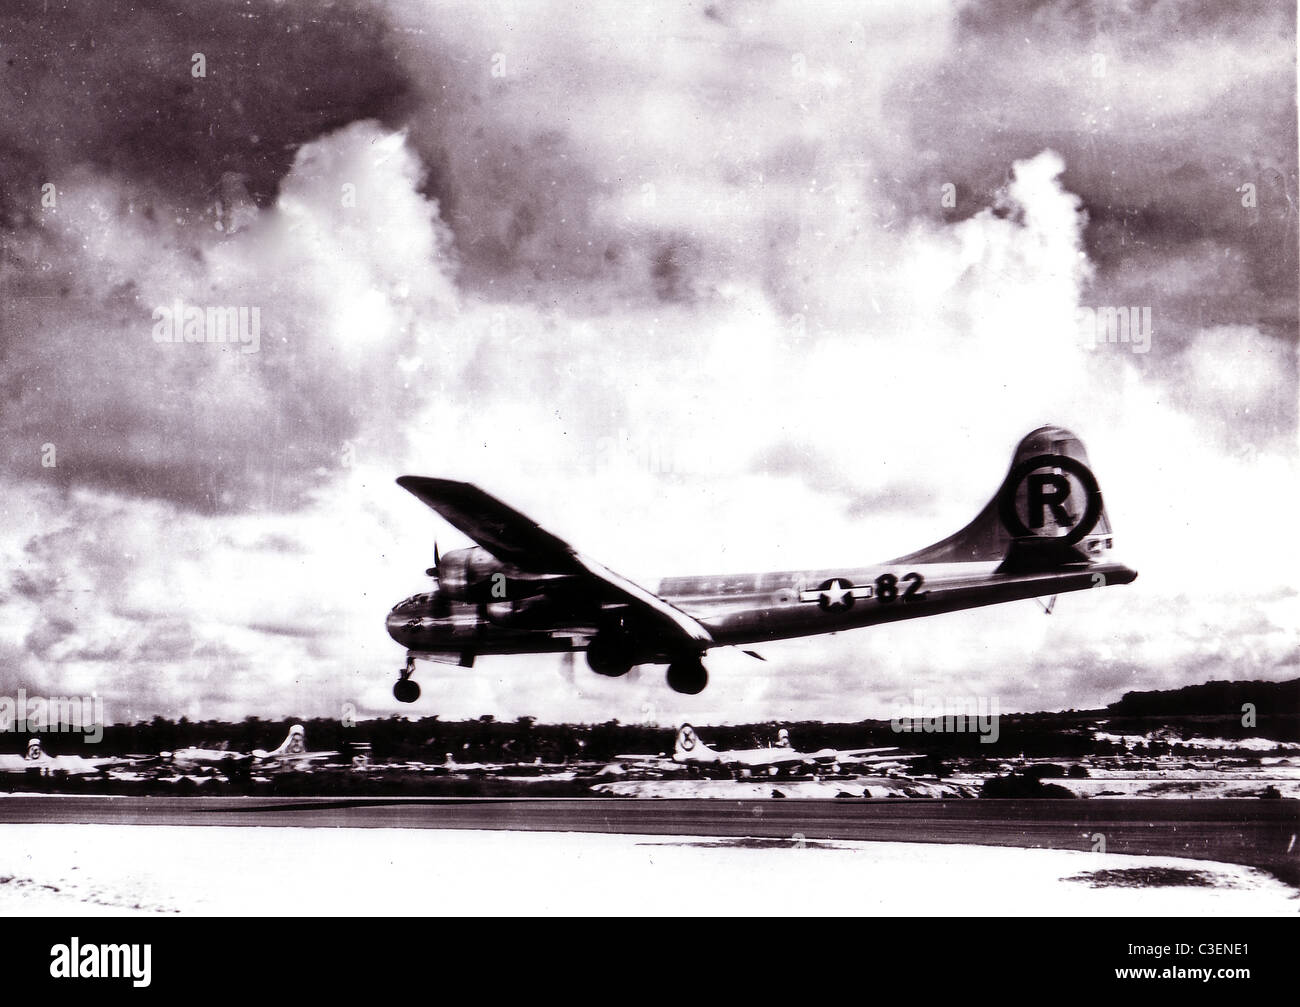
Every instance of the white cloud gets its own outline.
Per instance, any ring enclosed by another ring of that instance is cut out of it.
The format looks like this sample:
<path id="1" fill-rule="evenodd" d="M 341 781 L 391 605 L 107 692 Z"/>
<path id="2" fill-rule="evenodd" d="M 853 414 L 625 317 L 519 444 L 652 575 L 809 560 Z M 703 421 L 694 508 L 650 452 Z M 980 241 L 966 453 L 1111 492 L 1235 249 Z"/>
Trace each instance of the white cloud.
<path id="1" fill-rule="evenodd" d="M 1139 204 L 1150 189 L 1142 150 L 1202 111 L 1181 91 L 1154 134 L 1136 132 L 1149 101 L 1140 95 L 1116 117 L 1130 146 L 1116 150 L 1069 124 L 1132 92 L 1115 83 L 1139 68 L 1160 81 L 1183 78 L 1196 55 L 1181 47 L 1141 64 L 1125 49 L 1096 86 L 1070 20 L 1047 12 L 1024 28 L 1051 58 L 1009 59 L 1023 33 L 992 34 L 974 10 L 942 4 L 747 5 L 629 10 L 617 21 L 523 3 L 429 7 L 395 3 L 396 47 L 416 91 L 405 133 L 360 121 L 302 147 L 272 206 L 241 205 L 234 233 L 176 209 L 141 181 L 81 168 L 60 179 L 60 209 L 13 244 L 20 261 L 54 260 L 74 294 L 16 303 L 8 319 L 33 334 L 8 352 L 23 385 L 6 434 L 27 485 L 4 501 L 3 654 L 24 682 L 101 688 L 138 713 L 330 715 L 346 699 L 373 713 L 398 709 L 387 691 L 402 654 L 381 629 L 387 606 L 420 588 L 438 521 L 391 483 L 402 470 L 473 479 L 620 571 L 648 583 L 661 574 L 870 562 L 924 545 L 963 524 L 997 487 L 1018 438 L 1044 421 L 1068 425 L 1088 443 L 1124 553 L 1143 574 L 1134 586 L 1064 599 L 1049 620 L 1029 604 L 763 648 L 766 665 L 728 650 L 711 657 L 714 685 L 694 700 L 668 693 L 656 668 L 613 682 L 549 659 L 485 659 L 475 671 L 421 666 L 426 709 L 450 716 L 729 720 L 880 715 L 911 687 L 999 695 L 1003 710 L 1106 702 L 1116 690 L 1235 676 L 1292 676 L 1296 635 L 1293 545 L 1284 528 L 1296 474 L 1294 345 L 1271 341 L 1254 263 L 1227 239 L 1140 248 L 1107 265 L 1090 258 L 1084 199 L 1061 179 L 1115 176 Z M 250 357 L 151 344 L 149 310 L 175 299 L 263 306 L 263 352 Z M 1078 343 L 1074 312 L 1109 290 L 1157 308 L 1151 354 Z M 1232 185 L 1206 212 L 1222 228 L 1238 227 Z M 1189 172 L 1196 184 L 1165 196 L 1194 203 L 1224 180 Z M 1202 291 L 1212 291 L 1227 320 L 1193 325 Z M 764 468 L 775 449 L 809 452 L 807 465 Z M 960 214 L 941 213 L 940 184 L 961 184 Z M 39 445 L 56 440 L 60 468 L 39 470 Z M 1000 200 L 977 188 L 990 171 L 1005 179 Z M 506 55 L 507 77 L 491 76 L 495 53 Z"/>

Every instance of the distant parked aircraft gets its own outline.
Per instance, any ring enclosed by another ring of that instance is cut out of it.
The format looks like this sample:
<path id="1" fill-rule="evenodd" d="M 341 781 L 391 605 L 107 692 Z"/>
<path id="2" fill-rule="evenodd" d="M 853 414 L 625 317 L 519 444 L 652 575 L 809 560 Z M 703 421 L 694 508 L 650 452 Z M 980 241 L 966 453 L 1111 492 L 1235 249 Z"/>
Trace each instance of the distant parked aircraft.
<path id="1" fill-rule="evenodd" d="M 858 766 L 895 764 L 921 757 L 917 755 L 881 755 L 899 751 L 893 747 L 843 750 L 824 748 L 814 752 L 800 752 L 792 747 L 786 728 L 779 729 L 776 745 L 771 747 L 726 751 L 715 750 L 703 742 L 690 724 L 684 724 L 677 730 L 672 757 L 643 755 L 619 755 L 617 761 L 647 769 L 665 769 L 671 766 L 700 768 L 717 767 L 739 775 L 748 775 L 759 769 L 773 774 L 781 771 L 831 769 L 850 764 Z"/>
<path id="2" fill-rule="evenodd" d="M 73 775 L 82 775 L 104 772 L 113 768 L 130 766 L 146 760 L 135 757 L 119 757 L 87 758 L 76 755 L 52 756 L 45 753 L 40 738 L 31 738 L 23 755 L 0 755 L 0 772 L 23 772 L 36 771 L 42 773 L 58 772 Z"/>

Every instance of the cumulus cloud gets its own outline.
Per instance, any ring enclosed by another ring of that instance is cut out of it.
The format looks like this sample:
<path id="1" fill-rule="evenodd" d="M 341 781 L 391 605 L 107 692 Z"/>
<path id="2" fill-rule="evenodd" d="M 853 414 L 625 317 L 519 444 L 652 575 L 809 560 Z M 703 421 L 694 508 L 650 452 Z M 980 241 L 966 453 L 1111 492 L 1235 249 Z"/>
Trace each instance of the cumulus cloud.
<path id="1" fill-rule="evenodd" d="M 440 714 L 675 720 L 880 715 L 913 686 L 1000 695 L 1003 709 L 1091 705 L 1122 687 L 1294 674 L 1296 611 L 1272 520 L 1296 485 L 1294 15 L 1265 2 L 1220 13 L 1208 6 L 998 3 L 717 3 L 596 12 L 519 2 L 438 4 L 401 0 L 383 5 L 221 4 L 201 13 L 162 2 L 126 12 L 105 35 L 80 14 L 49 23 L 21 5 L 0 18 L 16 61 L 1 80 L 16 112 L 0 129 L 6 478 L 2 653 L 16 681 L 102 689 L 133 714 L 331 713 L 344 698 L 383 713 L 399 653 L 381 631 L 385 607 L 420 586 L 437 521 L 390 483 L 403 470 L 474 479 L 620 571 L 652 584 L 659 574 L 864 563 L 924 545 L 963 524 L 997 487 L 1017 438 L 1046 420 L 1072 427 L 1087 441 L 1123 548 L 1143 574 L 1133 587 L 1066 599 L 1047 620 L 1031 604 L 772 647 L 767 665 L 728 651 L 710 660 L 715 684 L 695 700 L 667 693 L 657 668 L 611 682 L 555 660 L 485 659 L 476 670 L 421 668 L 429 701 Z M 153 342 L 153 309 L 175 303 L 260 307 L 261 349 Z M 1079 308 L 1150 306 L 1150 352 L 1079 340 Z M 209 77 L 190 75 L 193 52 L 206 53 Z"/>
<path id="2" fill-rule="evenodd" d="M 409 381 L 393 380 L 402 359 L 438 339 L 437 328 L 456 305 L 449 240 L 435 205 L 417 192 L 423 170 L 397 136 L 364 121 L 301 147 L 273 205 L 245 213 L 238 229 L 201 228 L 182 220 L 164 219 L 121 178 L 81 169 L 67 176 L 39 228 L 24 232 L 15 253 L 25 266 L 57 257 L 67 279 L 12 300 L 5 320 L 10 392 L 3 414 L 10 465 L 39 476 L 42 444 L 53 444 L 58 477 L 128 494 L 169 499 L 206 511 L 297 506 L 324 469 L 336 469 L 346 444 L 377 429 L 376 444 L 400 439 L 394 420 L 415 401 Z M 158 325 L 176 304 L 197 309 L 236 307 L 255 313 L 242 331 L 256 341 L 158 342 Z"/>

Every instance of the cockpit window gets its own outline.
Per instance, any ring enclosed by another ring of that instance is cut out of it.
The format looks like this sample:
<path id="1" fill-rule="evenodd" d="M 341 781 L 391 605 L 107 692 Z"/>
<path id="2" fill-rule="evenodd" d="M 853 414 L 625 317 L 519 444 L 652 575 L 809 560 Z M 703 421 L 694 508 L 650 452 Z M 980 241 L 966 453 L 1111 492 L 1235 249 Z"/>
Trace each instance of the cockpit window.
<path id="1" fill-rule="evenodd" d="M 432 602 L 433 594 L 419 594 L 406 599 L 398 603 L 392 610 L 394 612 L 401 612 L 412 611 L 426 607 Z"/>

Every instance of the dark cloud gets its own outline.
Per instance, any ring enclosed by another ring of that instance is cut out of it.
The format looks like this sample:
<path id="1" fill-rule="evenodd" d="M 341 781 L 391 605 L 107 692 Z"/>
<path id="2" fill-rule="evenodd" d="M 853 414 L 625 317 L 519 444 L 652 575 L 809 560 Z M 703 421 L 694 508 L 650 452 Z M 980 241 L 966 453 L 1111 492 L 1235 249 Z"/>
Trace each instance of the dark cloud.
<path id="1" fill-rule="evenodd" d="M 263 0 L 196 4 L 179 0 L 11 0 L 0 15 L 0 86 L 6 113 L 0 125 L 0 175 L 5 219 L 30 220 L 40 185 L 81 164 L 139 181 L 146 193 L 171 197 L 156 212 L 196 214 L 220 196 L 220 179 L 228 172 L 242 173 L 258 203 L 269 204 L 300 145 L 359 119 L 398 120 L 409 88 L 403 71 L 391 58 L 385 21 L 370 3 L 348 0 L 306 5 Z M 193 77 L 193 54 L 203 54 L 206 77 Z"/>
<path id="2" fill-rule="evenodd" d="M 1295 8 L 1266 1 L 1230 6 L 1152 2 L 1121 6 L 1104 2 L 1064 3 L 1010 0 L 964 3 L 953 46 L 932 77 L 898 82 L 892 99 L 909 108 L 909 135 L 961 185 L 978 194 L 998 185 L 1009 161 L 1050 145 L 1066 160 L 1065 185 L 1081 196 L 1091 219 L 1086 238 L 1089 255 L 1100 267 L 1091 295 L 1099 305 L 1140 294 L 1172 321 L 1244 321 L 1241 304 L 1274 335 L 1295 339 L 1297 251 L 1296 107 L 1294 82 Z M 1133 258 L 1172 267 L 1211 242 L 1229 273 L 1240 274 L 1246 283 L 1182 285 L 1176 270 L 1157 270 L 1141 290 L 1126 271 Z M 1242 185 L 1253 184 L 1256 207 L 1244 207 Z"/>
<path id="3" fill-rule="evenodd" d="M 1097 267 L 1085 303 L 1152 305 L 1161 344 L 1137 365 L 1176 384 L 1202 327 L 1233 323 L 1293 346 L 1296 332 L 1294 13 L 1275 4 L 1252 4 L 1226 15 L 1203 6 L 1014 3 L 960 4 L 953 13 L 834 6 L 815 18 L 801 8 L 724 3 L 660 14 L 630 13 L 622 24 L 519 6 L 335 3 L 17 3 L 0 15 L 0 80 L 10 111 L 0 128 L 0 216 L 10 229 L 0 350 L 9 356 L 0 420 L 21 446 L 14 475 L 33 476 L 37 446 L 53 439 L 70 463 L 54 476 L 210 510 L 299 506 L 376 406 L 337 395 L 328 352 L 301 352 L 322 311 L 268 277 L 223 284 L 214 269 L 215 229 L 242 201 L 268 209 L 304 146 L 360 119 L 406 129 L 420 160 L 417 183 L 450 231 L 462 290 L 484 297 L 616 310 L 644 303 L 707 304 L 734 280 L 757 281 L 786 315 L 805 317 L 811 339 L 860 322 L 864 297 L 890 268 L 872 234 L 901 232 L 913 221 L 955 224 L 993 203 L 1014 161 L 1053 147 L 1066 163 L 1064 182 L 1090 214 L 1084 244 Z M 266 357 L 253 384 L 229 361 L 178 368 L 132 353 L 132 336 L 162 290 L 210 297 L 213 289 L 259 302 L 278 331 L 298 330 L 290 352 Z M 39 186 L 48 178 L 99 215 L 101 255 L 86 255 L 82 222 L 61 231 L 39 207 Z M 1236 417 L 1250 439 L 1264 443 L 1296 427 L 1294 407 Z M 75 347 L 95 344 L 96 369 L 116 382 L 89 388 Z M 1219 410 L 1190 387 L 1178 399 L 1186 410 Z M 1295 366 L 1281 373 L 1278 401 L 1294 402 Z M 583 352 L 561 333 L 548 347 L 554 358 Z M 192 53 L 205 54 L 207 77 L 191 77 Z M 279 385 L 316 385 L 321 393 L 279 394 Z M 941 206 L 942 185 L 955 185 L 958 207 Z M 1256 207 L 1243 207 L 1240 185 L 1254 184 Z M 485 345 L 463 380 L 476 386 Z M 617 430 L 617 418 L 591 427 L 598 436 Z"/>
<path id="4" fill-rule="evenodd" d="M 11 477 L 107 488 L 122 495 L 168 499 L 202 511 L 294 508 L 338 466 L 341 454 L 375 412 L 364 405 L 365 367 L 324 332 L 342 308 L 329 294 L 348 248 L 311 261 L 312 249 L 290 247 L 304 225 L 346 232 L 350 220 L 295 217 L 272 208 L 295 164 L 299 199 L 339 201 L 340 184 L 360 185 L 357 216 L 377 207 L 408 218 L 411 229 L 436 224 L 437 205 L 390 205 L 365 187 L 409 188 L 425 179 L 418 165 L 384 178 L 363 161 L 372 152 L 359 147 L 343 162 L 333 153 L 303 161 L 313 141 L 364 119 L 376 130 L 401 120 L 408 90 L 403 70 L 390 55 L 385 21 L 370 4 L 349 0 L 309 6 L 261 0 L 197 5 L 180 2 L 24 2 L 0 11 L 0 88 L 7 112 L 0 126 L 0 224 L 8 233 L 0 274 L 0 353 L 6 361 L 0 405 Z M 255 361 L 228 346 L 150 346 L 156 307 L 178 302 L 205 308 L 233 304 L 257 309 L 266 342 Z M 413 285 L 374 259 L 353 270 L 388 299 Z M 408 351 L 416 335 L 408 327 L 402 343 L 390 332 L 382 357 Z M 444 264 L 411 257 L 406 268 L 437 274 Z M 54 444 L 58 464 L 43 471 L 40 450 Z M 409 396 L 402 388 L 387 387 L 382 395 L 397 406 Z M 370 220 L 371 240 L 393 223 L 382 217 Z M 55 187 L 56 205 L 42 203 L 46 183 Z M 205 77 L 192 74 L 196 52 L 203 56 Z M 340 394 L 341 386 L 361 387 L 359 398 Z"/>
<path id="5" fill-rule="evenodd" d="M 382 510 L 399 464 L 476 479 L 582 541 L 663 563 L 725 561 L 749 568 L 778 525 L 780 546 L 843 552 L 858 517 L 895 518 L 918 544 L 981 504 L 1015 437 L 1043 421 L 1084 422 L 1123 534 L 1153 551 L 1128 609 L 1054 620 L 1053 652 L 1025 656 L 1026 624 L 995 616 L 811 644 L 710 690 L 721 717 L 759 695 L 771 710 L 838 710 L 851 692 L 865 716 L 884 690 L 982 676 L 1008 709 L 1092 703 L 1143 672 L 1176 685 L 1233 665 L 1267 678 L 1294 660 L 1264 526 L 1249 526 L 1225 573 L 1274 607 L 1238 624 L 1221 615 L 1190 633 L 1179 613 L 1206 610 L 1214 584 L 1172 600 L 1195 551 L 1239 519 L 1241 499 L 1286 499 L 1296 420 L 1295 10 L 1276 3 L 750 3 L 589 8 L 509 2 L 21 2 L 0 10 L 0 415 L 8 569 L 0 594 L 24 648 L 2 647 L 10 674 L 38 684 L 78 670 L 143 709 L 246 708 L 273 682 L 288 696 L 305 650 L 320 675 L 350 688 L 363 665 L 382 709 L 392 652 L 370 607 L 392 578 L 365 559 L 409 541 Z M 152 311 L 175 300 L 262 308 L 261 352 L 152 343 Z M 1078 354 L 1060 336 L 1076 305 L 1151 305 L 1156 332 L 1148 355 Z M 461 702 L 526 713 L 573 709 L 562 677 L 504 670 Z M 577 672 L 584 711 L 629 701 Z M 283 512 L 320 521 L 311 537 L 275 523 Z M 631 677 L 636 696 L 655 696 L 658 674 Z M 205 54 L 207 78 L 190 76 L 192 53 Z M 57 207 L 40 205 L 43 182 L 57 185 Z"/>

